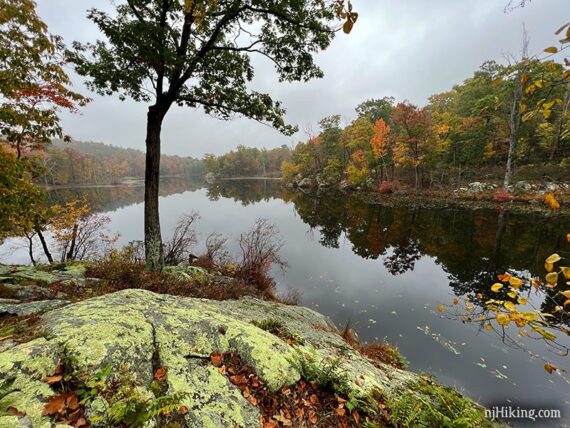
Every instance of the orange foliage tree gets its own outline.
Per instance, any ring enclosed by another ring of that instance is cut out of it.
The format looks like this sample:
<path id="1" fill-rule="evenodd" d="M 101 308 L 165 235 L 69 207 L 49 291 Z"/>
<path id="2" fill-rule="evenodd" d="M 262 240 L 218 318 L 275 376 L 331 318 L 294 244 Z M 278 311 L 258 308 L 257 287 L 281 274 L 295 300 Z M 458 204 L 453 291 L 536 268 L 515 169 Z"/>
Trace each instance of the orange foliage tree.
<path id="1" fill-rule="evenodd" d="M 424 109 L 420 109 L 416 106 L 408 102 L 398 103 L 391 116 L 391 120 L 395 129 L 393 134 L 394 144 L 393 150 L 395 163 L 399 166 L 405 166 L 414 168 L 416 189 L 421 185 L 421 169 L 428 153 L 431 151 L 433 145 L 431 119 Z"/>

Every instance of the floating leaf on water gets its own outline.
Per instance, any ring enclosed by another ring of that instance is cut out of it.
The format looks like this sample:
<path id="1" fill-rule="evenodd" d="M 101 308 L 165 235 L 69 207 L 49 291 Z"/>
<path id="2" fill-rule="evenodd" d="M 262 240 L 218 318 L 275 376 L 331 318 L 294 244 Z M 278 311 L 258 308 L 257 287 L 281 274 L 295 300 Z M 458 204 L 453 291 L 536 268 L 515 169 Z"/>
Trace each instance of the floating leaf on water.
<path id="1" fill-rule="evenodd" d="M 507 295 L 512 298 L 516 298 L 517 294 L 517 291 L 514 290 L 509 292 L 508 291 Z"/>
<path id="2" fill-rule="evenodd" d="M 485 325 L 485 329 L 488 331 L 494 330 L 493 329 L 492 324 L 489 323 Z"/>
<path id="3" fill-rule="evenodd" d="M 519 288 L 522 284 L 524 282 L 520 279 L 515 277 L 511 277 L 509 280 L 509 284 L 513 287 L 515 288 Z"/>
<path id="4" fill-rule="evenodd" d="M 544 369 L 550 374 L 557 370 L 557 367 L 550 363 L 546 363 L 544 366 Z"/>
<path id="5" fill-rule="evenodd" d="M 456 305 L 459 303 L 459 300 L 456 298 L 453 299 L 453 304 Z"/>
<path id="6" fill-rule="evenodd" d="M 570 279 L 570 267 L 562 266 L 560 268 L 563 275 L 564 275 L 565 279 Z"/>
<path id="7" fill-rule="evenodd" d="M 437 306 L 437 310 L 440 312 L 443 312 L 444 310 L 444 306 L 441 304 Z"/>
<path id="8" fill-rule="evenodd" d="M 545 264 L 544 266 L 546 271 L 548 272 L 552 272 L 554 268 L 554 267 L 553 263 L 545 262 Z"/>
<path id="9" fill-rule="evenodd" d="M 519 298 L 518 300 L 518 304 L 522 305 L 526 305 L 528 301 L 528 299 L 523 297 L 524 298 Z"/>

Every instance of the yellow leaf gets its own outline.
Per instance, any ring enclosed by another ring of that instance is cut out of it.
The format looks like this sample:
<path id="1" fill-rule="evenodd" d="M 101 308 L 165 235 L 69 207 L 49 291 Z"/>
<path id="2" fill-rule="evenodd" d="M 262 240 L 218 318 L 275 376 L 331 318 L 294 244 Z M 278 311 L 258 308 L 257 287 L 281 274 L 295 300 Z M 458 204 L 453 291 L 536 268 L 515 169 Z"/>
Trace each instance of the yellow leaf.
<path id="1" fill-rule="evenodd" d="M 515 288 L 517 288 L 521 286 L 523 282 L 521 279 L 515 277 L 511 277 L 509 280 L 509 284 Z"/>
<path id="2" fill-rule="evenodd" d="M 456 305 L 459 303 L 459 300 L 456 298 L 453 299 L 453 304 Z"/>
<path id="3" fill-rule="evenodd" d="M 552 263 L 552 264 L 557 262 L 562 259 L 561 258 L 558 254 L 554 253 L 545 260 L 546 263 Z"/>
<path id="4" fill-rule="evenodd" d="M 570 299 L 569 299 L 565 300 L 565 301 L 563 305 L 564 307 L 569 304 L 570 304 Z"/>
<path id="5" fill-rule="evenodd" d="M 503 306 L 511 312 L 516 312 L 516 307 L 514 303 L 510 302 L 505 302 Z"/>
<path id="6" fill-rule="evenodd" d="M 543 50 L 545 51 L 543 52 L 550 53 L 554 54 L 558 52 L 558 49 L 556 47 L 552 46 L 550 47 L 549 47 Z"/>
<path id="7" fill-rule="evenodd" d="M 562 273 L 566 279 L 570 279 L 570 267 L 561 266 L 560 268 Z"/>
<path id="8" fill-rule="evenodd" d="M 482 293 L 477 293 L 476 296 L 478 299 L 483 299 L 483 297 Z"/>
<path id="9" fill-rule="evenodd" d="M 547 274 L 545 278 L 548 283 L 551 284 L 556 284 L 558 280 L 558 273 L 556 272 L 551 272 Z"/>
<path id="10" fill-rule="evenodd" d="M 544 266 L 545 266 L 545 270 L 548 272 L 552 272 L 553 268 L 554 268 L 553 263 L 550 263 L 546 262 Z"/>
<path id="11" fill-rule="evenodd" d="M 496 283 L 492 285 L 491 290 L 494 292 L 498 292 L 503 286 L 504 285 L 500 283 Z"/>
<path id="12" fill-rule="evenodd" d="M 485 327 L 486 330 L 489 331 L 493 330 L 493 328 L 491 324 L 486 324 Z"/>
<path id="13" fill-rule="evenodd" d="M 518 301 L 518 304 L 525 305 L 526 305 L 528 301 L 527 298 L 526 298 L 522 297 L 524 298 L 520 298 L 516 301 Z"/>
<path id="14" fill-rule="evenodd" d="M 517 292 L 515 291 L 511 291 L 507 293 L 508 296 L 512 298 L 516 298 L 517 294 Z"/>
<path id="15" fill-rule="evenodd" d="M 440 312 L 443 312 L 444 310 L 444 306 L 441 304 L 437 306 L 437 310 Z"/>
<path id="16" fill-rule="evenodd" d="M 570 233 L 568 233 L 566 237 L 568 242 L 570 243 Z"/>
<path id="17" fill-rule="evenodd" d="M 565 290 L 567 291 L 565 291 L 559 293 L 568 299 L 570 299 L 570 290 Z"/>
<path id="18" fill-rule="evenodd" d="M 508 326 L 510 319 L 508 315 L 506 314 L 500 313 L 502 314 L 497 314 L 496 319 L 499 325 L 504 326 Z"/>
<path id="19" fill-rule="evenodd" d="M 472 306 L 467 306 L 464 308 L 468 311 L 471 311 L 475 308 Z"/>

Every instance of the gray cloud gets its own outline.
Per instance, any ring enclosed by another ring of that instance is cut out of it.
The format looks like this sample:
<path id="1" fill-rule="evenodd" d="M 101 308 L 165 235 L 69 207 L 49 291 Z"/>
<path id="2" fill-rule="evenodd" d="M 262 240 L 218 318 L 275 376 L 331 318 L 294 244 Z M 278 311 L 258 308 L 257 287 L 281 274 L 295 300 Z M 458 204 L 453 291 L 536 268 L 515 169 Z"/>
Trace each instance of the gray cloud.
<path id="1" fill-rule="evenodd" d="M 284 103 L 288 110 L 287 121 L 299 125 L 301 130 L 311 127 L 316 130 L 318 120 L 327 115 L 340 114 L 348 121 L 354 117 L 354 107 L 362 100 L 390 95 L 399 100 L 406 99 L 421 105 L 432 94 L 444 91 L 468 77 L 486 60 L 493 59 L 503 63 L 505 51 L 517 55 L 520 50 L 522 26 L 526 26 L 531 39 L 530 52 L 537 53 L 556 42 L 554 34 L 570 10 L 568 0 L 536 0 L 524 8 L 504 13 L 507 0 L 481 0 L 474 2 L 467 0 L 352 0 L 361 17 L 350 36 L 339 35 L 329 50 L 318 55 L 317 60 L 325 72 L 325 78 L 307 83 L 278 83 L 269 63 L 260 59 L 255 60 L 256 76 L 251 85 L 257 90 L 267 92 Z M 305 139 L 303 131 L 292 137 L 285 137 L 272 129 L 243 118 L 226 123 L 209 117 L 199 110 L 176 108 L 168 114 L 163 130 L 163 153 L 200 157 L 208 152 L 220 154 L 241 145 L 271 148 Z M 66 132 L 80 140 L 99 141 L 125 147 L 144 149 L 146 105 L 90 94 L 94 101 L 79 115 L 64 115 L 63 122 Z M 97 29 L 85 17 L 87 8 L 113 9 L 110 0 L 38 0 L 39 13 L 53 33 L 62 35 L 67 44 L 74 40 L 91 41 L 98 37 Z M 72 76 L 77 89 L 89 93 L 78 76 Z"/>

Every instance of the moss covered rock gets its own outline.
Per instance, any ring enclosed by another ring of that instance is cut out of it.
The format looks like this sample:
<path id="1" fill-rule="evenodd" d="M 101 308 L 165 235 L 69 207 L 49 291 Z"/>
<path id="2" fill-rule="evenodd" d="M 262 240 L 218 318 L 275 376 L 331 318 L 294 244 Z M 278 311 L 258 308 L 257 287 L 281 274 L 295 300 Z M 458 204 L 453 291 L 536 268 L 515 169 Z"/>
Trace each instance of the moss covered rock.
<path id="1" fill-rule="evenodd" d="M 46 334 L 41 338 L 0 351 L 0 426 L 17 426 L 18 419 L 6 412 L 10 406 L 25 414 L 26 423 L 34 427 L 50 426 L 48 419 L 40 414 L 48 397 L 54 393 L 41 377 L 52 374 L 60 359 L 70 360 L 75 373 L 90 374 L 109 366 L 113 374 L 128 371 L 132 382 L 149 397 L 156 393 L 153 387 L 157 367 L 165 368 L 167 374 L 164 394 L 180 397 L 179 405 L 188 408 L 183 417 L 189 427 L 259 427 L 259 410 L 245 399 L 237 388 L 208 361 L 212 353 L 231 352 L 240 355 L 272 391 L 297 382 L 301 377 L 294 360 L 306 352 L 323 359 L 333 355 L 342 358 L 352 388 L 363 393 L 379 389 L 385 396 L 396 397 L 420 379 L 415 374 L 379 364 L 374 365 L 342 340 L 332 322 L 324 316 L 307 308 L 285 305 L 247 298 L 236 301 L 216 301 L 161 295 L 142 290 L 126 290 L 73 304 L 43 314 L 40 323 Z M 251 321 L 262 321 L 269 318 L 276 319 L 302 340 L 300 345 L 291 346 L 284 340 L 255 326 Z M 110 404 L 98 397 L 97 404 L 90 407 L 89 414 L 103 421 L 104 408 Z"/>

